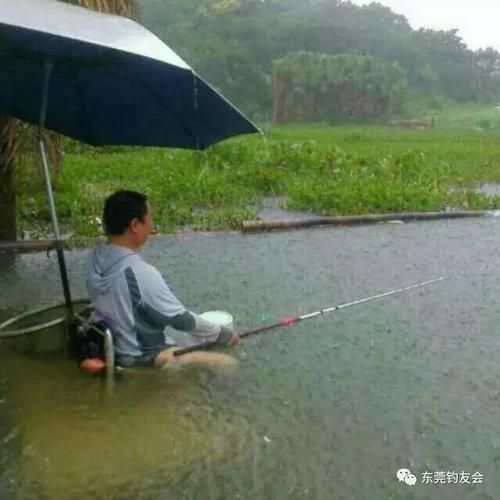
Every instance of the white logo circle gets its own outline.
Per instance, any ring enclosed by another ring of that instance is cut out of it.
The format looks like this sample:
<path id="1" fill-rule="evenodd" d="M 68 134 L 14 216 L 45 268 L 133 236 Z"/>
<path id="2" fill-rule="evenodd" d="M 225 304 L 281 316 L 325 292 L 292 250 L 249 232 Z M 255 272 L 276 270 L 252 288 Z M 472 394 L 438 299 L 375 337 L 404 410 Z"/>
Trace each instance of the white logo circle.
<path id="1" fill-rule="evenodd" d="M 416 484 L 417 480 L 416 476 L 410 473 L 411 474 L 406 475 L 404 480 L 407 485 L 413 486 Z"/>

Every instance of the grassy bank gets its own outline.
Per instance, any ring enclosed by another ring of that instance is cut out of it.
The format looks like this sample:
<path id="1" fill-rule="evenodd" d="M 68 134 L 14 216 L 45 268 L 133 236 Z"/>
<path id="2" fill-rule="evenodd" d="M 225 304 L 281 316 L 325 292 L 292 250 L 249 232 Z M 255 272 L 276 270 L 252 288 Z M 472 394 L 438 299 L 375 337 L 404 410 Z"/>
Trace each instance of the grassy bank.
<path id="1" fill-rule="evenodd" d="M 332 127 L 313 125 L 275 128 L 266 131 L 266 138 L 257 137 L 237 138 L 211 148 L 207 153 L 147 148 L 138 148 L 93 150 L 67 143 L 61 173 L 56 183 L 56 202 L 65 232 L 78 236 L 93 236 L 100 233 L 99 221 L 104 197 L 117 188 L 144 190 L 151 198 L 159 231 L 168 232 L 187 226 L 197 229 L 237 228 L 243 220 L 254 219 L 263 196 L 287 195 L 287 207 L 297 209 L 308 209 L 324 215 L 384 212 L 440 210 L 446 206 L 455 209 L 500 209 L 500 199 L 477 194 L 474 189 L 479 183 L 500 182 L 500 133 L 492 131 L 462 131 L 446 129 L 406 130 L 387 127 Z M 50 233 L 49 216 L 41 176 L 32 162 L 26 162 L 19 174 L 19 227 L 25 236 L 39 237 Z"/>

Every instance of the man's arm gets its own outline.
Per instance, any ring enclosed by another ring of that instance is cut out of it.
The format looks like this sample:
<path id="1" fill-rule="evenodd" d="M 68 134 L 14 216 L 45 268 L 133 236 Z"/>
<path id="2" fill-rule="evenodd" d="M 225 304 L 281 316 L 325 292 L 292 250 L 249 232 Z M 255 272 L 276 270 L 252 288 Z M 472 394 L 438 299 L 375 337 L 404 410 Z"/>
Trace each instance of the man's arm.
<path id="1" fill-rule="evenodd" d="M 174 294 L 158 271 L 152 266 L 146 264 L 144 271 L 140 275 L 141 300 L 139 306 L 142 310 L 142 314 L 151 322 L 162 328 L 170 326 L 178 330 L 192 334 L 203 342 L 214 342 L 231 345 L 238 342 L 238 337 L 230 329 L 211 323 L 194 312 L 187 310 L 181 302 Z"/>
<path id="2" fill-rule="evenodd" d="M 217 343 L 225 344 L 229 342 L 233 334 L 232 330 L 224 327 L 213 324 L 192 311 L 185 310 L 185 312 L 176 316 L 171 319 L 170 326 L 178 330 L 190 333 L 198 338 L 202 341 L 217 341 Z"/>

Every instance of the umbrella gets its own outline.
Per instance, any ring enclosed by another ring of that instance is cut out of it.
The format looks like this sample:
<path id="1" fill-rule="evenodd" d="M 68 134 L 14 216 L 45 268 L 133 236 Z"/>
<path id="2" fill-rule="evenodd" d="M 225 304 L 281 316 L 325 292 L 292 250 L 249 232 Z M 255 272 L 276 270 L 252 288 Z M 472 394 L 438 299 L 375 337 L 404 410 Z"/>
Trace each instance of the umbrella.
<path id="1" fill-rule="evenodd" d="M 52 0 L 0 0 L 0 112 L 55 131 L 93 145 L 138 145 L 203 149 L 223 139 L 240 134 L 259 132 L 257 128 L 234 106 L 199 76 L 171 49 L 150 31 L 130 19 L 96 12 Z M 71 309 L 70 293 L 44 145 L 40 139 L 40 146 L 66 304 Z"/>
<path id="2" fill-rule="evenodd" d="M 39 124 L 43 83 L 48 71 L 50 79 L 44 125 L 48 128 L 93 145 L 129 145 L 160 146 L 202 149 L 230 136 L 258 131 L 256 127 L 216 91 L 205 82 L 178 56 L 154 34 L 130 19 L 101 13 L 52 0 L 0 0 L 0 58 L 2 65 L 0 76 L 0 111 L 35 124 Z"/>

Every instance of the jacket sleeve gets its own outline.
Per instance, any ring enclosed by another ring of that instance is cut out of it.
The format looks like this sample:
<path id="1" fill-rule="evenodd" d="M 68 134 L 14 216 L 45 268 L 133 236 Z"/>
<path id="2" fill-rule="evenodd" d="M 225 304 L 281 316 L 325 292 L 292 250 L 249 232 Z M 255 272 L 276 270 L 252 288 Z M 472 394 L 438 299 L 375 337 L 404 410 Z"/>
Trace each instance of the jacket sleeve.
<path id="1" fill-rule="evenodd" d="M 181 331 L 187 332 L 205 342 L 214 342 L 225 344 L 229 340 L 233 332 L 228 329 L 212 323 L 193 312 L 188 310 L 174 294 L 160 273 L 152 266 L 145 264 L 139 272 L 138 286 L 140 291 L 140 301 L 138 307 L 140 307 L 143 315 L 150 323 L 162 328 L 169 326 Z"/>

